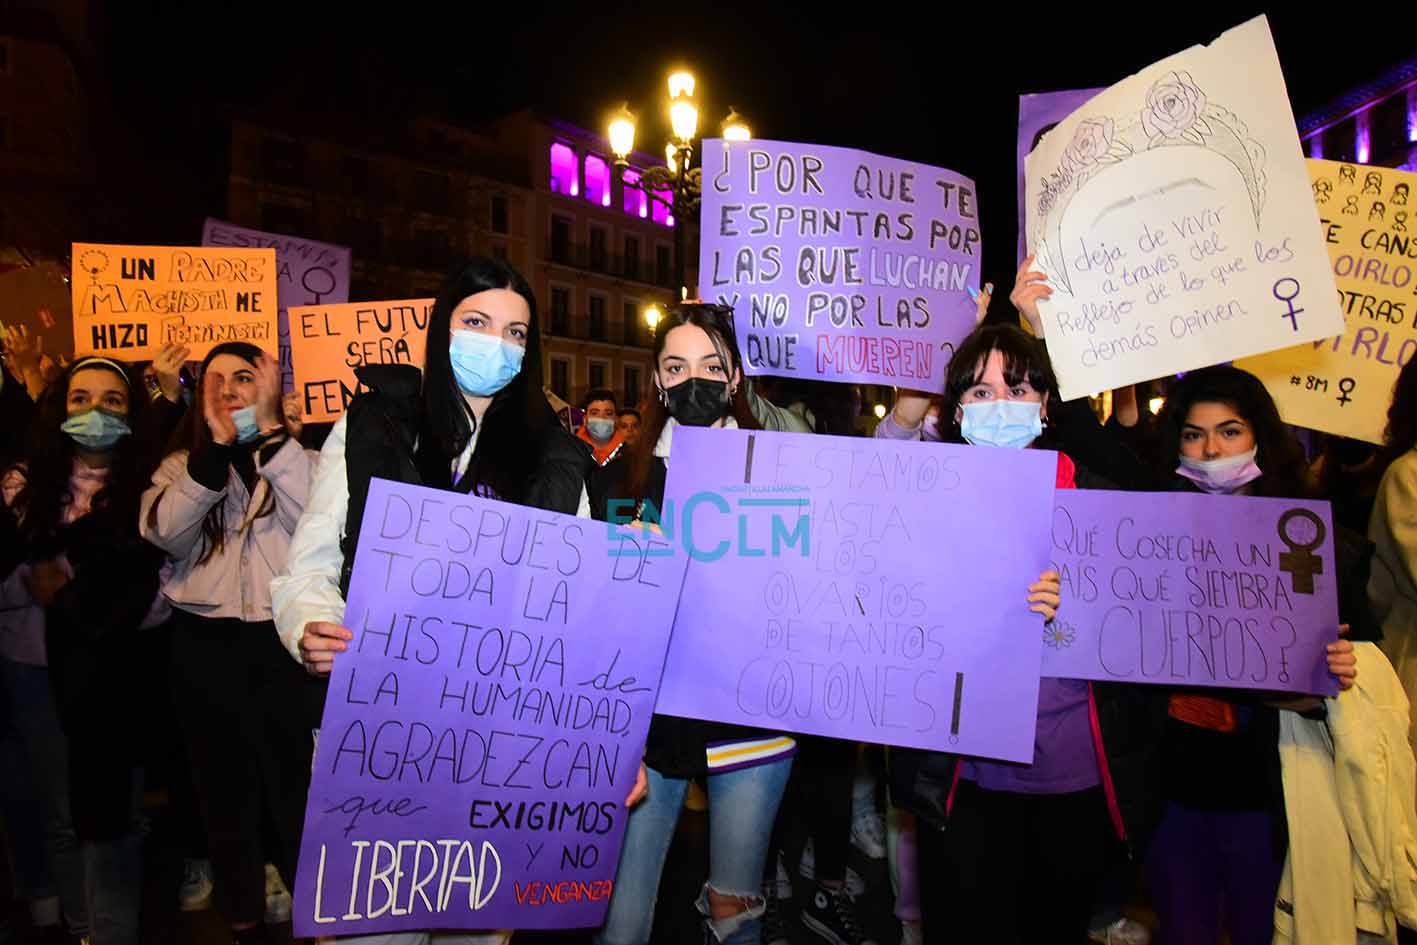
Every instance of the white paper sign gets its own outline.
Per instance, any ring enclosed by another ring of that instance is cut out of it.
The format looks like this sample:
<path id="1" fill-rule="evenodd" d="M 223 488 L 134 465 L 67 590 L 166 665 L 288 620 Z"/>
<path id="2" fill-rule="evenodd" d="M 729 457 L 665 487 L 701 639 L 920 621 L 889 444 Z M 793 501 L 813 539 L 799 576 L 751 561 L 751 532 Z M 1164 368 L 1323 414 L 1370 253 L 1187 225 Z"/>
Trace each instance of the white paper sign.
<path id="1" fill-rule="evenodd" d="M 1267 19 L 1262 15 L 1202 45 L 1170 57 L 1109 88 L 1056 126 L 1027 158 L 1027 238 L 1056 293 L 1040 306 L 1050 355 L 1065 399 L 1339 334 L 1344 324 L 1299 141 Z"/>

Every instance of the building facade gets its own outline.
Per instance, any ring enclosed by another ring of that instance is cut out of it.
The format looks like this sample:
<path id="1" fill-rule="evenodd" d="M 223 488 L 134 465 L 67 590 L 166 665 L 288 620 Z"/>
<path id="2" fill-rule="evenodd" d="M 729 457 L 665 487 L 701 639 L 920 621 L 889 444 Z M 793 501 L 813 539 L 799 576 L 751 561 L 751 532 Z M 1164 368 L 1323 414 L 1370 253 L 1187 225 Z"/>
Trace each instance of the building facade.
<path id="1" fill-rule="evenodd" d="M 227 217 L 234 223 L 353 247 L 352 301 L 434 295 L 456 261 L 476 253 L 505 259 L 528 277 L 539 303 L 546 385 L 557 396 L 575 405 L 591 388 L 611 388 L 622 404 L 640 404 L 650 389 L 650 333 L 643 313 L 652 303 L 662 308 L 673 300 L 673 219 L 655 200 L 620 183 L 604 139 L 575 127 L 522 111 L 476 130 L 422 118 L 381 137 L 361 127 L 335 128 L 324 122 L 240 117 L 232 121 Z"/>
<path id="2" fill-rule="evenodd" d="M 1417 171 L 1417 56 L 1398 64 L 1369 83 L 1346 91 L 1322 108 L 1302 117 L 1298 124 L 1305 151 L 1309 157 Z"/>

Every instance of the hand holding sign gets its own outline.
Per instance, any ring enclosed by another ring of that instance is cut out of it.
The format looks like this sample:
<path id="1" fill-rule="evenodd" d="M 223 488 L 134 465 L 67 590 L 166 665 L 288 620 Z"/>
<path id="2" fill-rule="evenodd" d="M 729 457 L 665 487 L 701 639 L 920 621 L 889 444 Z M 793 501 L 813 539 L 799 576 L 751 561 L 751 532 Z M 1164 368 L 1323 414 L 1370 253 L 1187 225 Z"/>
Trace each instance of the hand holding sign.
<path id="1" fill-rule="evenodd" d="M 302 663 L 309 674 L 316 676 L 328 676 L 333 668 L 333 663 L 336 655 L 348 649 L 348 641 L 353 641 L 353 634 L 349 629 L 334 623 L 319 621 L 313 621 L 306 624 L 299 642 Z"/>
<path id="2" fill-rule="evenodd" d="M 1023 316 L 1035 336 L 1039 338 L 1044 338 L 1044 326 L 1038 306 L 1040 300 L 1049 298 L 1053 294 L 1053 290 L 1048 284 L 1046 275 L 1034 268 L 1034 255 L 1028 255 L 1021 264 L 1018 270 L 1014 287 L 1010 294 L 1010 301 Z"/>
<path id="3" fill-rule="evenodd" d="M 176 403 L 180 397 L 181 385 L 180 373 L 183 365 L 191 356 L 191 348 L 167 341 L 152 361 L 152 368 L 160 386 L 162 394 L 170 403 Z"/>

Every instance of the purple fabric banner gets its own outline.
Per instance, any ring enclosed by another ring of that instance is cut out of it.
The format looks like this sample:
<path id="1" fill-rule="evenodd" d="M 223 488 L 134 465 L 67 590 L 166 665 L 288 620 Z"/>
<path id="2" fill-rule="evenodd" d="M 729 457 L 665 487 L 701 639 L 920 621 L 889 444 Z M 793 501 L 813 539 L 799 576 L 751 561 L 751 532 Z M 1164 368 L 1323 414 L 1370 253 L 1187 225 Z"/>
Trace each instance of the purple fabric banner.
<path id="1" fill-rule="evenodd" d="M 977 197 L 973 181 L 952 171 L 849 149 L 761 140 L 738 142 L 704 141 L 699 295 L 734 306 L 736 330 L 746 373 L 880 384 L 939 391 L 953 347 L 974 327 L 974 305 L 967 290 L 979 287 L 980 238 Z"/>
<path id="2" fill-rule="evenodd" d="M 1041 618 L 1029 612 L 1026 589 L 1047 567 L 1047 530 L 1058 458 L 1053 452 L 952 446 L 928 443 L 678 427 L 674 434 L 663 516 L 666 538 L 678 533 L 691 556 L 656 712 L 765 728 L 1028 762 L 1033 756 L 1038 692 Z"/>
<path id="3" fill-rule="evenodd" d="M 624 804 L 640 766 L 685 560 L 668 545 L 627 529 L 613 533 L 588 520 L 442 491 L 375 479 L 368 498 L 344 620 L 355 640 L 335 661 L 316 754 L 295 892 L 294 933 L 306 937 L 426 929 L 575 928 L 601 925 L 614 880 L 627 814 Z"/>
<path id="4" fill-rule="evenodd" d="M 241 227 L 208 217 L 203 224 L 202 246 L 271 247 L 276 250 L 278 278 L 278 330 L 283 389 L 289 391 L 295 389 L 287 309 L 300 306 L 348 302 L 352 253 L 347 247 Z"/>
<path id="5" fill-rule="evenodd" d="M 1055 125 L 1104 89 L 1096 88 L 1019 95 L 1019 123 L 1017 157 L 1018 181 L 1018 260 L 1020 264 L 1027 255 L 1025 225 L 1025 159 L 1041 136 Z"/>
<path id="6" fill-rule="evenodd" d="M 1051 528 L 1054 565 L 1062 577 L 1063 604 L 1054 623 L 1044 629 L 1043 676 L 1332 695 L 1338 688 L 1325 663 L 1325 646 L 1338 638 L 1339 623 L 1331 515 L 1328 502 L 1189 494 L 1059 490 Z"/>

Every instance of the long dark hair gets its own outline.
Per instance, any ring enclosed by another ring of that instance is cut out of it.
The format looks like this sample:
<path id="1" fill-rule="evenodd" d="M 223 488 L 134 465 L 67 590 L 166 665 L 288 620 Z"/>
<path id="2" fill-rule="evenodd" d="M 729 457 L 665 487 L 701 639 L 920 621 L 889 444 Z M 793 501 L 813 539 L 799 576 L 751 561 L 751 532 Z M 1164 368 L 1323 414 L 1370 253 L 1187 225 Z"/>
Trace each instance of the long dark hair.
<path id="1" fill-rule="evenodd" d="M 727 306 L 700 302 L 687 302 L 671 307 L 655 328 L 651 368 L 654 378 L 658 377 L 659 360 L 670 332 L 683 325 L 692 325 L 701 329 L 707 334 L 724 365 L 731 385 L 732 376 L 741 368 L 731 309 Z M 644 498 L 654 450 L 671 414 L 655 380 L 656 390 L 643 415 L 640 438 L 629 455 L 629 469 L 627 478 L 628 498 Z M 747 397 L 741 385 L 736 396 Z"/>
<path id="2" fill-rule="evenodd" d="M 212 439 L 210 429 L 205 418 L 204 406 L 209 373 L 209 365 L 219 355 L 232 355 L 251 364 L 254 371 L 256 359 L 268 355 L 256 346 L 242 342 L 227 342 L 214 347 L 202 361 L 200 379 L 191 404 L 174 432 L 168 453 L 184 450 L 191 456 L 211 447 Z M 204 564 L 223 549 L 226 535 L 225 501 L 219 501 L 209 510 L 202 523 L 203 547 L 196 564 Z M 268 489 L 261 506 L 255 518 L 263 518 L 273 513 L 275 508 L 275 493 Z M 155 502 L 149 511 L 149 525 L 155 524 L 158 506 Z"/>
<path id="3" fill-rule="evenodd" d="M 1417 357 L 1403 366 L 1394 384 L 1391 402 L 1388 412 L 1383 446 L 1379 458 L 1380 465 L 1384 468 L 1400 456 L 1417 446 Z"/>
<path id="4" fill-rule="evenodd" d="M 1251 484 L 1250 494 L 1259 496 L 1303 498 L 1311 494 L 1303 448 L 1283 422 L 1273 399 L 1260 380 L 1252 374 L 1229 365 L 1220 365 L 1188 372 L 1172 385 L 1160 422 L 1160 447 L 1158 454 L 1164 473 L 1171 473 L 1181 454 L 1181 435 L 1191 408 L 1195 403 L 1222 403 L 1233 409 L 1252 429 L 1257 447 L 1256 462 L 1263 474 Z"/>
<path id="5" fill-rule="evenodd" d="M 118 442 L 111 454 L 107 481 L 92 500 L 90 514 L 102 514 L 136 529 L 139 500 L 152 472 L 152 458 L 142 447 L 140 432 L 147 403 L 130 367 L 103 359 L 79 358 L 44 390 L 39 399 L 26 453 L 25 470 L 26 483 L 17 494 L 11 509 L 18 523 L 18 538 L 34 560 L 50 557 L 62 550 L 58 538 L 78 448 L 61 427 L 68 415 L 67 401 L 71 378 L 80 370 L 101 369 L 121 377 L 128 390 L 128 412 L 125 420 L 133 433 Z"/>
<path id="6" fill-rule="evenodd" d="M 1033 389 L 1041 394 L 1045 407 L 1058 401 L 1057 382 L 1046 349 L 1041 341 L 1013 323 L 985 323 L 978 326 L 962 341 L 949 362 L 940 411 L 939 428 L 943 441 L 959 443 L 964 442 L 956 416 L 965 393 L 980 380 L 990 354 L 996 350 L 1002 355 L 1004 379 L 1012 387 L 1026 380 Z M 1051 430 L 1047 430 L 1037 443 L 1042 446 L 1051 436 Z"/>
<path id="7" fill-rule="evenodd" d="M 530 313 L 524 357 L 519 373 L 494 396 L 482 419 L 477 443 L 466 475 L 474 492 L 489 491 L 504 501 L 521 502 L 539 463 L 545 429 L 557 420 L 544 396 L 539 324 L 535 296 L 527 280 L 506 262 L 486 257 L 475 257 L 448 280 L 436 299 L 429 319 L 422 395 L 423 411 L 420 453 L 445 471 L 470 441 L 476 421 L 456 381 L 448 354 L 452 312 L 463 299 L 487 290 L 507 289 L 524 298 Z"/>

